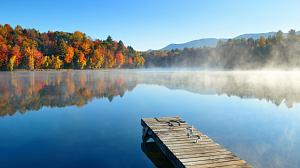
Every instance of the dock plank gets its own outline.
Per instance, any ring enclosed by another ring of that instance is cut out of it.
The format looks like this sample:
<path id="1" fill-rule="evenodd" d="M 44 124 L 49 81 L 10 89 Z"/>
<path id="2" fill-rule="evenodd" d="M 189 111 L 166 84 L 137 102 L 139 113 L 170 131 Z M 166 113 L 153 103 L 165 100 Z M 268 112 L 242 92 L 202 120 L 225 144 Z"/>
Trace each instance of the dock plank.
<path id="1" fill-rule="evenodd" d="M 142 118 L 141 123 L 143 127 L 143 140 L 146 141 L 151 137 L 164 154 L 172 163 L 175 167 L 180 168 L 209 168 L 214 167 L 223 168 L 227 168 L 231 167 L 236 168 L 249 168 L 253 167 L 245 161 L 241 159 L 237 156 L 217 143 L 216 143 L 206 135 L 196 129 L 192 127 L 186 122 L 182 120 L 179 116 L 174 117 L 148 118 Z"/>

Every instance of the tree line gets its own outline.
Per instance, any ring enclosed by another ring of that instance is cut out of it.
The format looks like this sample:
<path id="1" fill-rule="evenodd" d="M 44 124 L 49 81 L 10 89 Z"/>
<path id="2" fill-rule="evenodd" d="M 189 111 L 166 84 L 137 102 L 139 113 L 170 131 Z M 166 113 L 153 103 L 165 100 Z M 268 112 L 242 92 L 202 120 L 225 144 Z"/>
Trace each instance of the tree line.
<path id="1" fill-rule="evenodd" d="M 56 31 L 54 32 L 50 31 L 42 33 L 35 29 L 23 29 L 20 25 L 13 28 L 8 24 L 0 25 L 0 70 L 29 69 L 27 70 L 42 69 L 91 69 L 114 68 L 127 68 L 148 67 L 195 67 L 208 68 L 231 69 L 248 69 L 271 68 L 300 68 L 300 37 L 295 30 L 291 30 L 286 34 L 279 30 L 274 36 L 262 37 L 258 39 L 248 38 L 221 40 L 216 47 L 186 48 L 181 50 L 177 49 L 169 51 L 157 50 L 146 52 L 135 51 L 131 46 L 125 46 L 122 41 L 115 41 L 109 36 L 106 40 L 92 39 L 85 34 L 79 31 L 72 33 Z"/>
<path id="2" fill-rule="evenodd" d="M 27 70 L 42 69 L 89 69 L 112 68 L 134 68 L 143 66 L 145 61 L 138 51 L 136 51 L 130 46 L 126 47 L 122 41 L 114 41 L 109 35 L 106 40 L 92 39 L 85 34 L 79 31 L 72 33 L 57 31 L 54 32 L 50 31 L 42 33 L 35 29 L 24 29 L 19 25 L 13 28 L 8 24 L 0 25 L 0 70 L 29 69 Z"/>
<path id="3" fill-rule="evenodd" d="M 279 30 L 274 36 L 265 37 L 261 37 L 258 39 L 249 38 L 233 39 L 219 41 L 216 47 L 212 48 L 207 47 L 197 48 L 186 48 L 182 50 L 177 49 L 169 51 L 164 51 L 160 50 L 156 51 L 144 52 L 143 55 L 146 61 L 145 66 L 148 67 L 195 67 L 209 68 L 232 69 L 248 69 L 271 68 L 281 68 L 285 69 L 296 68 L 300 68 L 300 35 L 297 35 L 295 30 L 291 30 L 286 34 Z"/>

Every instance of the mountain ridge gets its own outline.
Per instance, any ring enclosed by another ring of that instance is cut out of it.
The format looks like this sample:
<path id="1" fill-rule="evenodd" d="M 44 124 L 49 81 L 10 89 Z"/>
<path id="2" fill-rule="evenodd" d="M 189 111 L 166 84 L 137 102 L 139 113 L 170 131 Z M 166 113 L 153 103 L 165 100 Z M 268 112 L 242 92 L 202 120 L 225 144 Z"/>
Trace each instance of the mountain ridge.
<path id="1" fill-rule="evenodd" d="M 159 50 L 167 50 L 178 49 L 191 48 L 210 47 L 215 47 L 217 44 L 219 40 L 227 40 L 231 38 L 201 38 L 203 39 L 198 39 L 182 43 L 172 43 L 168 45 L 161 49 Z M 250 33 L 242 34 L 231 39 L 251 38 L 256 39 L 260 39 L 258 38 L 263 37 L 267 38 L 267 37 L 276 35 L 277 32 L 267 32 L 265 33 Z M 300 35 L 300 31 L 299 31 L 295 33 Z M 287 33 L 283 33 L 286 35 L 287 35 Z"/>

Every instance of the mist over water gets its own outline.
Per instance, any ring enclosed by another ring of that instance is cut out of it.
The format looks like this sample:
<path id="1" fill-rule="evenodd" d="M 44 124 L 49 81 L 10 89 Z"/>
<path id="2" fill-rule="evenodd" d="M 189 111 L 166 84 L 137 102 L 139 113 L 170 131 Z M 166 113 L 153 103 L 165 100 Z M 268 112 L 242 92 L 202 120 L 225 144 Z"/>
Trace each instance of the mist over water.
<path id="1" fill-rule="evenodd" d="M 300 75 L 299 71 L 282 71 L 276 70 L 254 71 L 209 71 L 194 69 L 142 69 L 138 70 L 77 71 L 14 72 L 0 72 L 0 91 L 0 131 L 0 161 L 4 167 L 18 167 L 22 166 L 39 167 L 61 167 L 65 166 L 78 167 L 86 166 L 91 167 L 154 167 L 154 165 L 141 148 L 141 134 L 140 117 L 179 116 L 251 164 L 256 167 L 299 167 L 300 147 L 300 138 L 298 134 L 300 130 Z M 8 158 L 6 151 L 10 151 Z M 43 154 L 46 149 L 48 153 Z M 36 166 L 30 163 L 37 163 Z"/>

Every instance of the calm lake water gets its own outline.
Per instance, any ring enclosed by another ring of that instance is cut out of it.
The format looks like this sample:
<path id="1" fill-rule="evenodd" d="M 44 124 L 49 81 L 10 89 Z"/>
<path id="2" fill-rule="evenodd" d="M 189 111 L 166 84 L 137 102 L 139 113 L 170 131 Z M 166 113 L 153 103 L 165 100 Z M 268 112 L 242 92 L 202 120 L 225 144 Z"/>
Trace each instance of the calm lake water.
<path id="1" fill-rule="evenodd" d="M 138 167 L 146 167 L 153 168 L 160 164 L 155 161 L 156 155 L 149 154 L 141 139 L 142 133 L 140 122 L 141 117 L 179 116 L 195 127 L 254 166 L 260 168 L 273 167 L 292 168 L 300 167 L 300 72 L 224 72 L 220 71 L 210 72 L 201 71 L 145 70 L 117 70 L 113 71 L 74 71 L 42 72 L 0 72 L 0 168 L 29 167 L 34 168 L 79 167 L 96 168 L 103 167 Z"/>

